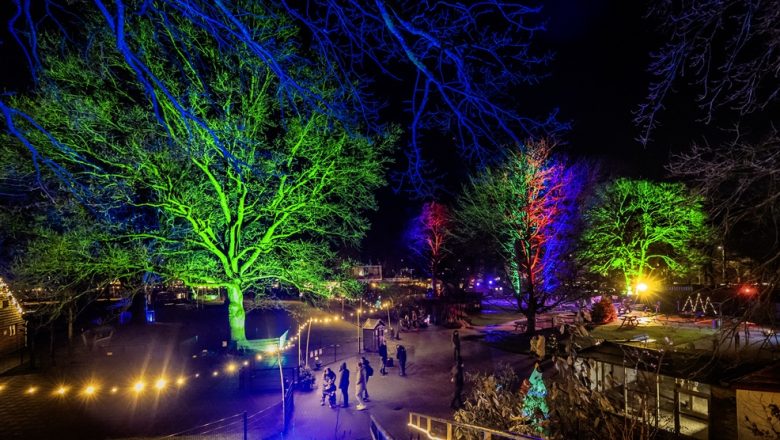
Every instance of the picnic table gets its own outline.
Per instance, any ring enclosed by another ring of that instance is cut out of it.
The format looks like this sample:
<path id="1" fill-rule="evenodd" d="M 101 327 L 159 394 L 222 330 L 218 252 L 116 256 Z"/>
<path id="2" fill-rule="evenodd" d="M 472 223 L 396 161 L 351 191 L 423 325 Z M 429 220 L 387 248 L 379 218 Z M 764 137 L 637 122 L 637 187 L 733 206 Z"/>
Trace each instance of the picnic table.
<path id="1" fill-rule="evenodd" d="M 527 328 L 527 321 L 521 321 L 517 320 L 519 321 L 514 321 L 514 325 L 515 329 L 513 330 L 518 331 L 525 332 Z"/>
<path id="2" fill-rule="evenodd" d="M 619 329 L 624 327 L 628 328 L 637 327 L 639 324 L 638 317 L 634 315 L 624 315 L 621 319 L 622 321 L 620 327 L 619 325 Z"/>

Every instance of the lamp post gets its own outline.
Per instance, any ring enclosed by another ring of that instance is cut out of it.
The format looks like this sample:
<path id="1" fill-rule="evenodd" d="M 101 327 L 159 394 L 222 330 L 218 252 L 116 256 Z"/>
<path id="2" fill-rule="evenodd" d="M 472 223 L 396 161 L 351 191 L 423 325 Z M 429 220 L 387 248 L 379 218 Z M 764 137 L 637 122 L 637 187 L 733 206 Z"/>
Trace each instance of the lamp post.
<path id="1" fill-rule="evenodd" d="M 305 365 L 308 369 L 309 349 L 310 333 L 312 325 L 312 318 L 310 318 L 307 322 L 308 329 L 307 330 L 307 331 L 306 351 L 305 356 L 306 356 Z"/>
<path id="2" fill-rule="evenodd" d="M 361 310 L 360 306 L 362 306 L 362 301 L 361 301 L 357 310 L 357 344 L 358 354 L 362 353 L 361 352 L 360 343 L 361 345 L 361 333 L 360 316 Z"/>
<path id="3" fill-rule="evenodd" d="M 717 247 L 721 252 L 721 280 L 724 285 L 726 284 L 725 269 L 725 246 L 722 245 Z"/>
<path id="4" fill-rule="evenodd" d="M 387 310 L 387 326 L 390 330 L 391 334 L 391 340 L 392 338 L 392 328 L 390 312 L 390 303 L 389 301 L 385 303 L 384 304 Z"/>

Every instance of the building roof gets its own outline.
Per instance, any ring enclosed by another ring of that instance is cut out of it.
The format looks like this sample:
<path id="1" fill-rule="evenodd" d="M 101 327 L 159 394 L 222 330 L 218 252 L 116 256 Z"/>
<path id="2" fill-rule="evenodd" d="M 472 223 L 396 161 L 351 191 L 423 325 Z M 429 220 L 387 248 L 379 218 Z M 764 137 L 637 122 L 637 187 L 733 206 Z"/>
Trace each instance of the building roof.
<path id="1" fill-rule="evenodd" d="M 741 362 L 737 364 L 729 363 L 714 358 L 712 353 L 705 350 L 680 352 L 651 349 L 609 342 L 605 342 L 580 350 L 579 356 L 617 365 L 624 365 L 630 367 L 652 372 L 657 371 L 664 376 L 689 379 L 708 384 L 724 386 L 731 386 L 741 379 L 771 368 L 764 368 L 768 364 L 757 362 Z M 769 387 L 773 380 L 771 372 L 766 372 L 764 376 L 759 375 L 753 380 L 758 387 L 763 377 L 765 381 L 763 386 Z M 774 384 L 780 384 L 780 371 L 774 371 Z"/>
<path id="2" fill-rule="evenodd" d="M 749 374 L 743 376 L 732 383 L 732 387 L 738 389 L 780 392 L 780 361 L 777 361 L 764 368 Z"/>
<path id="3" fill-rule="evenodd" d="M 364 324 L 363 327 L 365 329 L 375 329 L 379 326 L 385 326 L 385 324 L 383 320 L 379 319 L 367 319 Z"/>

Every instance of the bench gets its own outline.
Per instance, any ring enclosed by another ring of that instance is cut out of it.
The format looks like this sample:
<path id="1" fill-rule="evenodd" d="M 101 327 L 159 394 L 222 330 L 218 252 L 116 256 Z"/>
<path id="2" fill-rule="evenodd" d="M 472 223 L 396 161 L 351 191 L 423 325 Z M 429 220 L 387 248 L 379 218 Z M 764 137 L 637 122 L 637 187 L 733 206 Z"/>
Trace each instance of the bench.
<path id="1" fill-rule="evenodd" d="M 514 330 L 517 331 L 525 332 L 527 329 L 527 321 L 514 321 Z"/>
<path id="2" fill-rule="evenodd" d="M 625 315 L 621 318 L 622 320 L 621 325 L 617 328 L 619 329 L 624 327 L 628 328 L 635 327 L 639 325 L 638 319 L 636 316 L 630 315 Z"/>

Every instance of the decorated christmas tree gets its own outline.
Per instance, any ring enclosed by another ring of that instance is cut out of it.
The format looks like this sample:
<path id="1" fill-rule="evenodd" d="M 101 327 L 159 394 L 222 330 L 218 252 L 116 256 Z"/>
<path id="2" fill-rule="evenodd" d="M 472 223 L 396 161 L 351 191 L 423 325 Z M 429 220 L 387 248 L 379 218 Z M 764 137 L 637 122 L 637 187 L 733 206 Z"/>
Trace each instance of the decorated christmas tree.
<path id="1" fill-rule="evenodd" d="M 549 409 L 546 402 L 547 390 L 537 364 L 534 369 L 529 379 L 530 386 L 524 398 L 522 412 L 523 416 L 529 419 L 531 423 L 538 432 L 544 432 L 542 422 L 548 418 Z"/>

